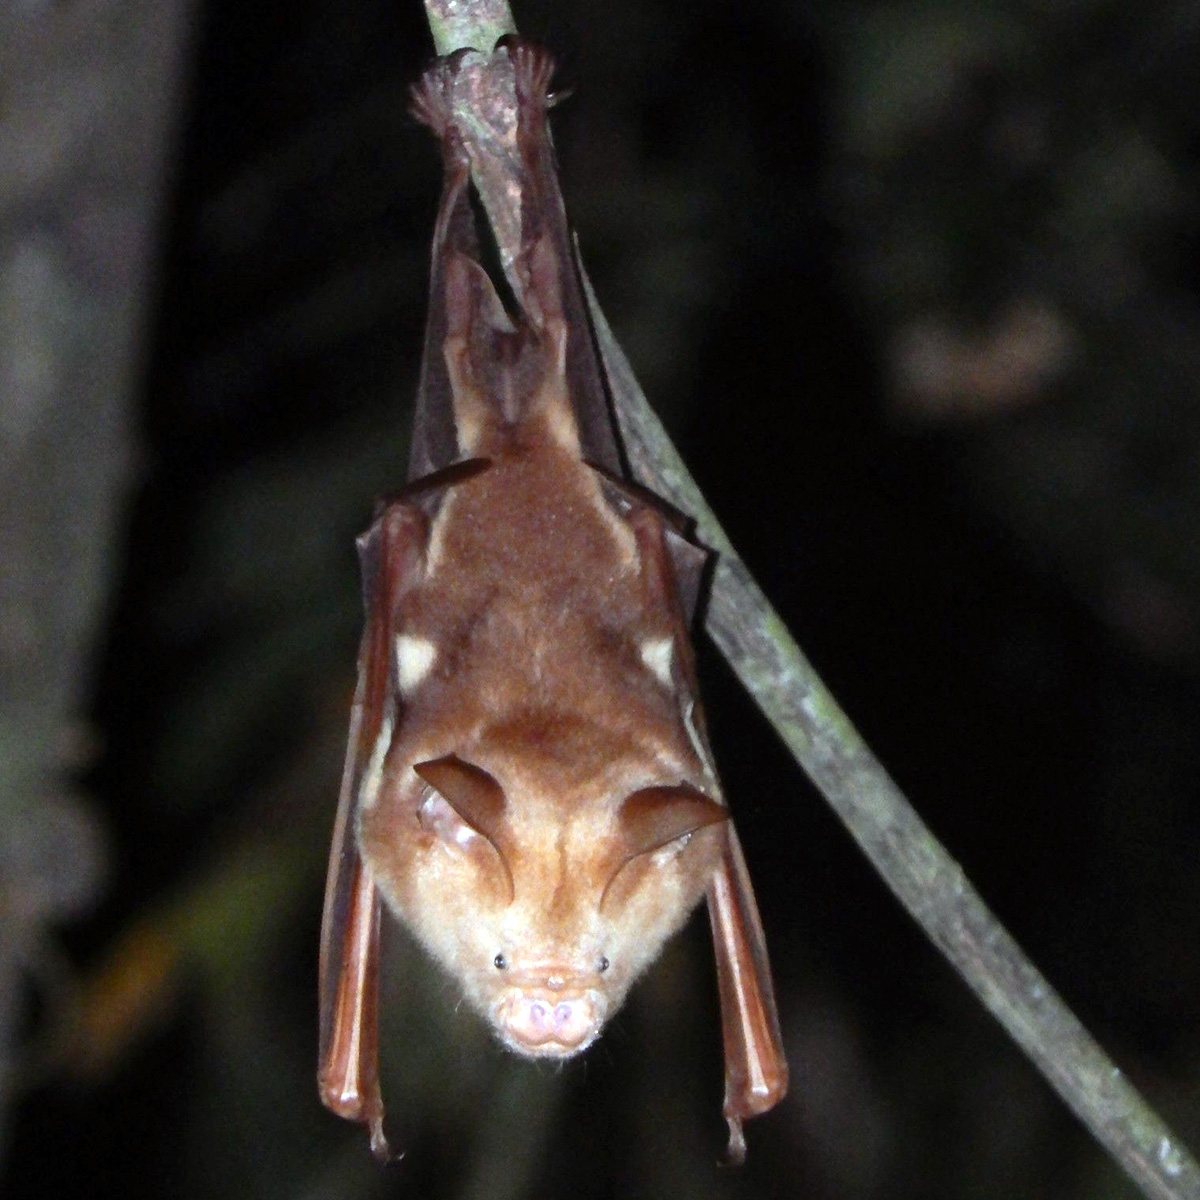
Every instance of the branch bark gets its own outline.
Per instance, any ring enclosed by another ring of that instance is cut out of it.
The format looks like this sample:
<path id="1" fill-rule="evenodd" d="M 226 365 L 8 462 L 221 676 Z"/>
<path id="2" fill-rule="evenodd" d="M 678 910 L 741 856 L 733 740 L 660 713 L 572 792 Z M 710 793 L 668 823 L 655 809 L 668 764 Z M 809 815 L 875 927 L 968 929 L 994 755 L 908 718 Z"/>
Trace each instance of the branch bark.
<path id="1" fill-rule="evenodd" d="M 1114 1064 L 986 906 L 965 875 L 884 770 L 817 675 L 735 551 L 649 405 L 584 276 L 592 318 L 630 465 L 639 481 L 695 519 L 699 540 L 718 553 L 705 628 L 754 700 L 897 897 L 1053 1087 L 1144 1194 L 1154 1200 L 1200 1200 L 1200 1166 Z M 425 0 L 441 54 L 471 46 L 479 50 L 453 102 L 469 145 L 475 181 L 494 231 L 506 272 L 516 256 L 519 242 L 520 174 L 515 152 L 511 71 L 505 55 L 488 56 L 497 38 L 515 29 L 507 5 L 485 0 L 477 5 L 452 0 Z M 457 40 L 441 9 L 472 9 L 477 20 L 458 19 L 466 40 Z"/>

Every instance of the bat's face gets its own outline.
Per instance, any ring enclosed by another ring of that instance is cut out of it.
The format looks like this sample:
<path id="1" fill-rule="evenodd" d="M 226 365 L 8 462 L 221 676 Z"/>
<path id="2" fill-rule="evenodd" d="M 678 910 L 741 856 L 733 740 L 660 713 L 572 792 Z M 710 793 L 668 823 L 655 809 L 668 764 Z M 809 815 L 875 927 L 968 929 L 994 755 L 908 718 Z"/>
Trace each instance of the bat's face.
<path id="1" fill-rule="evenodd" d="M 470 746 L 463 753 L 391 768 L 379 804 L 362 814 L 361 843 L 384 897 L 437 960 L 458 979 L 465 995 L 509 1048 L 525 1056 L 567 1057 L 587 1048 L 622 1002 L 630 986 L 697 904 L 716 866 L 724 808 L 688 785 L 640 787 L 625 785 L 611 763 L 590 781 L 535 760 Z"/>

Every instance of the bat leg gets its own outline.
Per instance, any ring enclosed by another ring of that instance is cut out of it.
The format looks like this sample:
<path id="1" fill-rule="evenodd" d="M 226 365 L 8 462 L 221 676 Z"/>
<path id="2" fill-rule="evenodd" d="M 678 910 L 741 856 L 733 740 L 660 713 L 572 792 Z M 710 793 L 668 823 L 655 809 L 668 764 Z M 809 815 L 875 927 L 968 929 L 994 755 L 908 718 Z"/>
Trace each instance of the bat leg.
<path id="1" fill-rule="evenodd" d="M 411 87 L 409 111 L 414 118 L 431 129 L 440 142 L 444 168 L 443 189 L 436 220 L 433 244 L 434 274 L 431 290 L 431 306 L 437 299 L 437 265 L 447 252 L 457 250 L 471 257 L 478 257 L 478 238 L 468 196 L 471 165 L 467 146 L 454 120 L 452 92 L 461 57 L 467 52 L 461 52 L 438 61 Z"/>
<path id="2" fill-rule="evenodd" d="M 570 240 L 561 199 L 554 183 L 556 171 L 547 120 L 549 83 L 555 69 L 554 59 L 544 48 L 512 37 L 503 39 L 513 65 L 517 106 L 517 146 L 522 162 L 522 246 L 517 268 L 524 286 L 523 307 L 539 328 L 551 323 L 557 330 L 565 325 L 562 273 L 571 262 Z"/>
<path id="3" fill-rule="evenodd" d="M 516 147 L 520 162 L 520 248 L 512 277 L 520 306 L 550 355 L 543 368 L 566 382 L 583 459 L 621 473 L 621 456 L 603 374 L 593 339 L 576 259 L 576 253 L 561 195 L 547 115 L 552 99 L 548 91 L 555 64 L 551 55 L 542 48 L 510 35 L 497 44 L 506 51 L 513 66 L 516 103 Z"/>
<path id="4" fill-rule="evenodd" d="M 438 300 L 438 267 L 449 252 L 458 251 L 474 258 L 478 253 L 478 243 L 474 218 L 469 202 L 470 158 L 461 133 L 454 122 L 450 91 L 457 66 L 454 56 L 433 65 L 412 88 L 410 95 L 410 113 L 432 130 L 441 144 L 444 172 L 442 193 L 436 218 L 433 245 L 433 278 L 431 282 L 431 305 Z"/>
<path id="5" fill-rule="evenodd" d="M 788 1085 L 788 1067 L 782 1044 L 765 941 L 750 880 L 735 830 L 728 826 L 721 863 L 709 887 L 708 900 L 714 943 L 721 1007 L 726 1069 L 724 1114 L 730 1130 L 726 1161 L 733 1166 L 744 1161 L 746 1150 L 742 1127 L 745 1120 L 769 1111 L 785 1097 Z"/>

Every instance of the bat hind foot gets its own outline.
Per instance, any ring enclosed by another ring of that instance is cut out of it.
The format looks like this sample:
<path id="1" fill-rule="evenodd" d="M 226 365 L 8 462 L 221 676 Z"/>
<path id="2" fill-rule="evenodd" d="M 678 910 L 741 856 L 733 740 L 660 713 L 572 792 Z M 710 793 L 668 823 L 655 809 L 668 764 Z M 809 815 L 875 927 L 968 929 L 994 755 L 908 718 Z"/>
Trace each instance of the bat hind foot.
<path id="1" fill-rule="evenodd" d="M 544 112 L 551 102 L 549 88 L 555 69 L 555 61 L 551 53 L 543 47 L 510 35 L 502 38 L 498 45 L 504 45 L 514 68 L 516 96 L 521 107 L 532 106 Z"/>
<path id="2" fill-rule="evenodd" d="M 452 102 L 450 92 L 454 66 L 454 57 L 440 62 L 429 68 L 410 90 L 409 114 L 416 120 L 430 129 L 441 142 L 443 157 L 451 184 L 449 190 L 454 193 L 465 184 L 470 172 L 469 155 L 461 133 L 454 121 Z"/>
<path id="3" fill-rule="evenodd" d="M 468 51 L 462 51 L 436 62 L 425 71 L 420 78 L 410 89 L 409 113 L 414 119 L 430 128 L 439 139 L 445 141 L 454 130 L 451 94 L 451 85 L 460 60 Z"/>

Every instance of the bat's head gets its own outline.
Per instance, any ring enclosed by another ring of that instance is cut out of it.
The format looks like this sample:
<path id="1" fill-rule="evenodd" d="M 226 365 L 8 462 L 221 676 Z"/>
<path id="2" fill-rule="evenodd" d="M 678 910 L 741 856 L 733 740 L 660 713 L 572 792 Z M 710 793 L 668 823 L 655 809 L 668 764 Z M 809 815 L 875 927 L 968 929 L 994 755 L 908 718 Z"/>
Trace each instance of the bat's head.
<path id="1" fill-rule="evenodd" d="M 364 814 L 362 845 L 389 905 L 461 984 L 465 994 L 509 1048 L 525 1056 L 568 1057 L 593 1043 L 632 985 L 694 908 L 717 866 L 727 809 L 686 783 L 638 787 L 614 797 L 604 792 L 564 803 L 562 795 L 542 795 L 527 773 L 509 772 L 506 779 L 452 754 L 413 765 L 411 786 L 395 790 L 400 820 L 375 823 Z"/>

